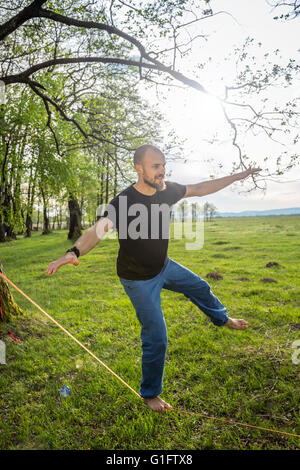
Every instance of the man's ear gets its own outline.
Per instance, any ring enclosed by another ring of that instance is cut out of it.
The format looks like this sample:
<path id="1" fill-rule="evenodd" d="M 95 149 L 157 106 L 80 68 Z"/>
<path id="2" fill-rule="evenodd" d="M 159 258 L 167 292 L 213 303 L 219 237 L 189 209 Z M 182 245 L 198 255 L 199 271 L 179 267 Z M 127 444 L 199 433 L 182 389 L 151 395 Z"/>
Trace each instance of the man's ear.
<path id="1" fill-rule="evenodd" d="M 138 175 L 140 175 L 140 174 L 142 171 L 142 165 L 140 164 L 135 164 L 134 167 Z"/>

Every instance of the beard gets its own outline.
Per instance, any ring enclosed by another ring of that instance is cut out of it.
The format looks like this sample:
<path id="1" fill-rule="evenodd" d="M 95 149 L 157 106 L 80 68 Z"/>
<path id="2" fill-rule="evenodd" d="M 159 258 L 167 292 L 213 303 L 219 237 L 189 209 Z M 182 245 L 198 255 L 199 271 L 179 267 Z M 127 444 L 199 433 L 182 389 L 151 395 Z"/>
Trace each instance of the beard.
<path id="1" fill-rule="evenodd" d="M 144 183 L 153 188 L 159 191 L 162 191 L 164 188 L 165 187 L 164 178 L 155 178 L 153 182 L 149 181 L 146 177 L 143 177 L 143 179 Z"/>

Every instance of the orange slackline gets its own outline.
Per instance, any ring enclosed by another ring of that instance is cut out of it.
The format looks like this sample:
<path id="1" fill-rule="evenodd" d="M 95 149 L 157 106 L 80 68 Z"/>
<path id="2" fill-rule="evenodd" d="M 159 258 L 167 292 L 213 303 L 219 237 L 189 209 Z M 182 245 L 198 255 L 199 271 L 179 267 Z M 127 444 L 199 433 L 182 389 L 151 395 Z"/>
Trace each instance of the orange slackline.
<path id="1" fill-rule="evenodd" d="M 96 356 L 78 340 L 36 303 L 31 299 L 20 289 L 16 285 L 0 272 L 0 276 L 13 287 L 30 302 L 39 310 L 45 315 L 73 340 L 81 347 L 104 367 L 113 375 L 135 394 L 139 399 L 143 398 L 120 377 Z M 211 419 L 224 422 L 228 424 L 235 425 L 243 426 L 285 435 L 296 437 L 300 437 L 300 435 L 272 429 L 257 426 L 225 419 L 226 418 L 219 418 L 198 413 L 181 410 L 173 409 L 169 411 L 172 411 L 192 415 L 208 419 Z"/>

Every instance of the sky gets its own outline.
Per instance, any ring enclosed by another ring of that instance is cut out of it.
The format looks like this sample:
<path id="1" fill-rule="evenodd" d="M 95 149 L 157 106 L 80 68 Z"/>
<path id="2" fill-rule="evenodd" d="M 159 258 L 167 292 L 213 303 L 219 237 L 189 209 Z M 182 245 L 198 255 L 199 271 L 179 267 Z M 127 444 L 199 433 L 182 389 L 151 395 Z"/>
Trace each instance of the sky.
<path id="1" fill-rule="evenodd" d="M 213 0 L 212 5 L 214 12 L 224 10 L 231 15 L 225 13 L 198 23 L 192 32 L 194 34 L 210 34 L 209 40 L 200 39 L 195 42 L 191 55 L 177 64 L 177 70 L 197 80 L 215 95 L 220 95 L 225 86 L 220 77 L 224 77 L 228 85 L 235 73 L 232 60 L 224 61 L 236 46 L 242 45 L 246 37 L 253 37 L 256 43 L 261 42 L 263 46 L 252 49 L 257 64 L 263 65 L 264 53 L 280 50 L 275 59 L 285 62 L 292 57 L 298 60 L 299 38 L 299 20 L 287 21 L 276 21 L 272 18 L 280 12 L 273 12 L 265 0 L 253 0 L 247 2 L 239 0 Z M 217 100 L 210 99 L 199 91 L 171 87 L 170 91 L 163 90 L 157 95 L 155 90 L 145 92 L 147 97 L 153 102 L 158 99 L 157 103 L 178 137 L 184 141 L 184 158 L 187 162 L 169 162 L 168 167 L 170 175 L 167 179 L 183 184 L 191 184 L 206 180 L 212 175 L 217 178 L 228 175 L 232 169 L 232 161 L 238 161 L 238 151 L 232 146 L 230 130 Z M 190 198 L 202 204 L 206 201 L 214 204 L 220 212 L 226 211 L 237 212 L 245 210 L 262 210 L 295 207 L 300 207 L 300 175 L 299 167 L 284 175 L 267 182 L 267 191 L 256 190 L 249 192 L 249 183 L 235 183 L 219 192 L 204 198 Z M 300 148 L 295 146 L 286 148 L 281 144 L 270 140 L 267 136 L 247 134 L 241 137 L 239 142 L 243 151 L 249 158 L 249 162 L 255 161 L 264 169 L 264 157 L 272 155 L 273 161 L 285 150 L 290 154 L 300 152 Z M 289 88 L 272 88 L 269 94 L 270 100 L 281 103 L 300 95 L 300 80 Z M 203 70 L 196 67 L 202 62 L 210 63 Z M 212 143 L 212 139 L 217 134 L 221 142 Z M 259 107 L 262 104 L 257 101 L 255 105 Z M 222 162 L 222 169 L 217 163 Z"/>

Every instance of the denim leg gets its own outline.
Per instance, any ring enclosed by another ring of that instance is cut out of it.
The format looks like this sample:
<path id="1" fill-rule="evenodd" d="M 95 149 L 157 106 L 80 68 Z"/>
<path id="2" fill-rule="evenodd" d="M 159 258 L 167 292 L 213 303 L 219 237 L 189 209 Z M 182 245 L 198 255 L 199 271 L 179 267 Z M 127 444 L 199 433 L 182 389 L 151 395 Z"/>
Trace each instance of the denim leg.
<path id="1" fill-rule="evenodd" d="M 162 392 L 162 388 L 165 358 L 167 347 L 167 331 L 165 322 L 161 308 L 160 294 L 162 286 L 162 282 L 158 275 L 154 278 L 146 281 L 132 281 L 119 278 L 135 309 L 137 317 L 141 325 L 142 355 L 142 378 L 140 390 L 140 395 L 144 398 L 154 398 Z"/>
<path id="2" fill-rule="evenodd" d="M 164 272 L 164 283 L 163 288 L 176 292 L 183 293 L 188 298 L 201 310 L 206 314 L 215 325 L 222 326 L 228 321 L 228 317 L 226 308 L 212 292 L 208 283 L 190 270 L 170 259 L 167 267 Z"/>

